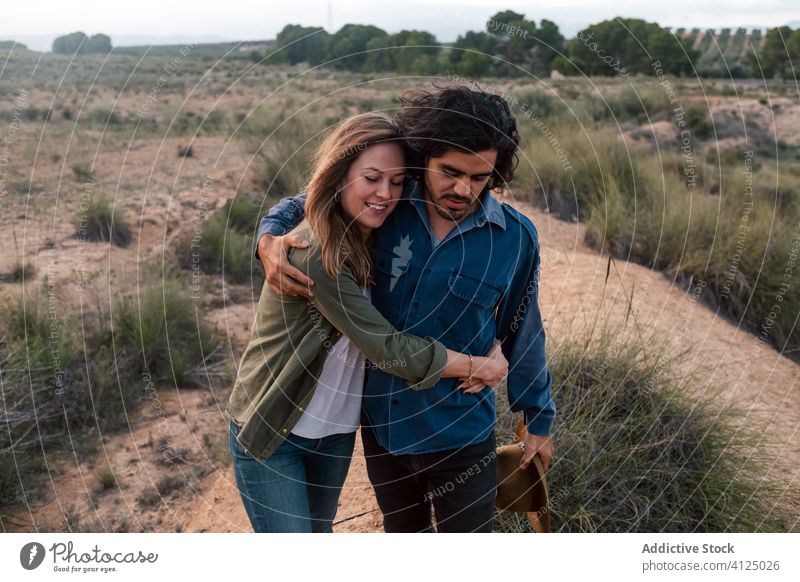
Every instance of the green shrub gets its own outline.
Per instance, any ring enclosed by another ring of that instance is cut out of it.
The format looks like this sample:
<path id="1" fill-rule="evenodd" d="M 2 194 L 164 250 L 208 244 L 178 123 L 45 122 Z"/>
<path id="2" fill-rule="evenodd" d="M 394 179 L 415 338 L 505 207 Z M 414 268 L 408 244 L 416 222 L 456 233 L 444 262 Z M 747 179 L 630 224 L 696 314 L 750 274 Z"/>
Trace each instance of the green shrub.
<path id="1" fill-rule="evenodd" d="M 180 475 L 167 475 L 159 479 L 154 489 L 148 489 L 144 491 L 136 497 L 136 501 L 143 507 L 152 507 L 158 505 L 162 502 L 164 497 L 171 496 L 189 483 L 186 478 Z"/>
<path id="2" fill-rule="evenodd" d="M 30 495 L 33 483 L 30 476 L 44 468 L 46 462 L 42 450 L 50 451 L 65 440 L 67 426 L 79 426 L 86 422 L 87 397 L 79 376 L 74 368 L 79 359 L 64 322 L 54 318 L 49 320 L 46 299 L 35 294 L 4 297 L 0 312 L 0 353 L 3 405 L 0 415 L 0 425 L 4 428 L 0 432 L 0 505 L 22 501 L 24 495 Z"/>
<path id="3" fill-rule="evenodd" d="M 36 270 L 33 264 L 25 262 L 18 262 L 14 266 L 8 276 L 8 280 L 12 282 L 22 282 L 26 280 L 30 280 L 36 274 Z"/>
<path id="4" fill-rule="evenodd" d="M 227 118 L 224 111 L 215 109 L 204 115 L 196 113 L 193 111 L 183 111 L 170 120 L 172 124 L 170 129 L 172 134 L 183 135 L 215 135 L 226 129 Z"/>
<path id="5" fill-rule="evenodd" d="M 0 370 L 4 403 L 0 417 L 0 506 L 21 502 L 32 495 L 51 457 L 67 451 L 81 458 L 92 453 L 98 435 L 93 429 L 111 432 L 128 425 L 127 417 L 138 402 L 151 399 L 159 387 L 167 383 L 177 386 L 206 385 L 212 379 L 228 380 L 229 371 L 219 338 L 209 328 L 187 290 L 169 278 L 163 283 L 147 284 L 139 291 L 120 297 L 110 317 L 94 316 L 90 308 L 82 312 L 79 319 L 70 306 L 60 302 L 60 288 L 45 281 L 46 293 L 5 297 L 0 308 Z M 105 488 L 111 478 L 101 472 L 98 479 Z"/>
<path id="6" fill-rule="evenodd" d="M 588 121 L 606 121 L 614 123 L 621 123 L 627 121 L 634 121 L 639 124 L 644 124 L 668 118 L 672 106 L 669 101 L 669 97 L 662 87 L 656 84 L 646 83 L 637 85 L 616 84 L 608 88 L 597 86 L 579 99 L 575 106 L 575 111 L 584 119 Z"/>
<path id="7" fill-rule="evenodd" d="M 256 196 L 248 194 L 237 194 L 234 198 L 228 201 L 224 207 L 221 214 L 225 216 L 227 223 L 229 227 L 243 234 L 247 234 L 256 232 L 258 228 L 261 216 L 264 214 L 261 200 Z"/>
<path id="8" fill-rule="evenodd" d="M 553 436 L 557 450 L 548 474 L 552 530 L 562 532 L 761 532 L 788 531 L 797 527 L 787 506 L 799 492 L 763 479 L 773 460 L 753 450 L 763 437 L 762 428 L 752 421 L 742 427 L 739 412 L 721 403 L 727 398 L 698 383 L 682 357 L 670 356 L 668 342 L 652 337 L 641 338 L 631 325 L 624 329 L 604 329 L 588 341 L 570 339 L 550 348 L 549 366 L 554 379 L 553 393 L 559 413 Z M 495 531 L 524 531 L 524 515 L 501 514 Z M 499 409 L 498 440 L 507 441 L 516 418 L 506 409 Z M 498 404 L 507 398 L 498 394 Z"/>
<path id="9" fill-rule="evenodd" d="M 81 208 L 75 220 L 76 231 L 75 235 L 78 239 L 99 242 L 110 242 L 118 246 L 125 247 L 130 243 L 132 236 L 130 228 L 121 215 L 121 211 L 115 209 L 109 199 L 104 196 L 92 196 L 87 204 Z"/>
<path id="10" fill-rule="evenodd" d="M 210 376 L 224 375 L 225 371 L 220 360 L 220 340 L 204 321 L 199 312 L 197 303 L 192 299 L 190 289 L 176 280 L 167 278 L 144 286 L 120 297 L 116 302 L 113 311 L 114 327 L 109 332 L 114 343 L 117 362 L 127 373 L 130 378 L 141 384 L 141 375 L 149 374 L 157 385 L 167 382 L 176 386 L 203 386 Z"/>
<path id="11" fill-rule="evenodd" d="M 714 129 L 708 118 L 708 111 L 706 107 L 697 105 L 686 108 L 686 120 L 687 128 L 697 139 L 707 139 L 712 137 Z"/>
<path id="12" fill-rule="evenodd" d="M 263 280 L 259 264 L 254 255 L 254 241 L 262 211 L 262 205 L 257 197 L 247 194 L 240 194 L 227 202 L 224 207 L 214 213 L 202 224 L 199 235 L 193 240 L 189 238 L 189 233 L 185 234 L 177 249 L 179 262 L 185 269 L 200 268 L 204 273 L 215 274 L 223 274 L 229 282 L 239 284 L 250 281 L 256 284 L 259 291 Z"/>
<path id="13" fill-rule="evenodd" d="M 100 488 L 104 491 L 117 487 L 117 482 L 116 477 L 114 473 L 110 468 L 106 468 L 101 471 L 97 474 L 98 481 Z"/>
<path id="14" fill-rule="evenodd" d="M 76 164 L 72 166 L 72 171 L 76 181 L 83 183 L 90 182 L 94 180 L 94 171 L 87 166 L 80 164 Z"/>
<path id="15" fill-rule="evenodd" d="M 548 139 L 545 135 L 533 136 L 526 140 L 515 180 L 511 187 L 532 193 L 532 201 L 567 220 L 585 219 L 589 216 L 593 207 L 603 205 L 610 197 L 610 191 L 621 191 L 626 198 L 635 198 L 640 191 L 648 187 L 647 176 L 643 175 L 640 163 L 614 132 L 608 129 L 597 129 L 571 121 L 554 123 L 547 128 L 552 132 L 553 139 Z"/>
<path id="16" fill-rule="evenodd" d="M 241 129 L 241 134 L 248 152 L 254 156 L 251 166 L 253 184 L 268 196 L 277 199 L 300 192 L 305 186 L 308 179 L 314 150 L 327 126 L 323 116 L 307 110 L 293 112 L 285 109 L 277 108 L 270 104 L 259 108 L 246 119 Z"/>
<path id="17" fill-rule="evenodd" d="M 667 273 L 681 282 L 704 281 L 703 301 L 752 331 L 792 358 L 800 358 L 800 331 L 795 324 L 796 315 L 800 312 L 800 295 L 786 292 L 785 285 L 795 278 L 792 261 L 796 261 L 800 244 L 796 226 L 787 215 L 773 216 L 774 193 L 759 192 L 755 179 L 753 198 L 746 200 L 741 183 L 742 177 L 731 175 L 731 168 L 721 168 L 714 179 L 721 182 L 719 195 L 711 195 L 699 187 L 689 189 L 679 176 L 651 161 L 635 162 L 643 179 L 634 193 L 623 188 L 605 188 L 605 199 L 589 201 L 586 240 L 592 247 L 610 251 L 617 257 L 638 262 Z M 613 174 L 610 167 L 604 174 Z M 778 311 L 772 308 L 780 302 Z"/>
<path id="18" fill-rule="evenodd" d="M 116 126 L 121 124 L 122 120 L 117 112 L 111 108 L 100 106 L 92 108 L 89 112 L 88 118 L 88 122 L 102 129 L 108 126 Z"/>
<path id="19" fill-rule="evenodd" d="M 508 100 L 514 114 L 517 119 L 518 123 L 524 122 L 525 116 L 525 112 L 529 111 L 541 118 L 553 117 L 565 113 L 565 105 L 559 100 L 543 90 L 532 86 L 523 86 L 512 91 Z"/>

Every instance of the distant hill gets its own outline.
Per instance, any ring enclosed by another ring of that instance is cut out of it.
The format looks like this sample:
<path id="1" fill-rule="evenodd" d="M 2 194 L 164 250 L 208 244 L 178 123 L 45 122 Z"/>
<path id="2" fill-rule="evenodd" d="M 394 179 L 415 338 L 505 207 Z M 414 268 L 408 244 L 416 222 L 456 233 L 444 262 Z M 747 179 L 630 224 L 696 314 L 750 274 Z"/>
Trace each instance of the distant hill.
<path id="1" fill-rule="evenodd" d="M 26 50 L 29 48 L 25 44 L 12 40 L 0 40 L 0 49 L 11 49 L 22 50 Z"/>
<path id="2" fill-rule="evenodd" d="M 267 50 L 275 46 L 275 40 L 253 40 L 249 41 L 193 44 L 190 53 L 193 57 L 207 57 L 217 59 L 227 55 L 227 58 L 245 58 L 255 51 L 262 54 Z M 187 42 L 182 44 L 164 45 L 115 46 L 113 52 L 117 54 L 123 54 L 140 56 L 146 53 L 151 56 L 169 57 L 178 55 L 191 42 Z"/>
<path id="3" fill-rule="evenodd" d="M 765 34 L 759 29 L 755 29 L 749 32 L 741 26 L 734 31 L 729 28 L 703 30 L 696 28 L 690 30 L 678 29 L 674 32 L 679 38 L 692 40 L 692 49 L 699 51 L 700 55 L 695 65 L 698 74 L 704 76 L 745 77 L 752 76 L 752 69 L 748 55 L 752 52 L 754 46 L 757 52 L 762 46 L 765 40 Z"/>

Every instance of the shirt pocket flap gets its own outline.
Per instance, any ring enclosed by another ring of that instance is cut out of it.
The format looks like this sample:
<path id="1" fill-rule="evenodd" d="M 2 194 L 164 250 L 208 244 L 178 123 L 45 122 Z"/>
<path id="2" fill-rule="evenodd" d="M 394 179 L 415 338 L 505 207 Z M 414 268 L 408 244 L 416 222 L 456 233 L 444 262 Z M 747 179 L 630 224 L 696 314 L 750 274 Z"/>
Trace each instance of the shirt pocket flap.
<path id="1" fill-rule="evenodd" d="M 494 284 L 476 277 L 464 273 L 454 272 L 450 275 L 449 284 L 450 292 L 455 296 L 484 308 L 493 308 L 497 303 L 502 293 L 502 289 Z"/>

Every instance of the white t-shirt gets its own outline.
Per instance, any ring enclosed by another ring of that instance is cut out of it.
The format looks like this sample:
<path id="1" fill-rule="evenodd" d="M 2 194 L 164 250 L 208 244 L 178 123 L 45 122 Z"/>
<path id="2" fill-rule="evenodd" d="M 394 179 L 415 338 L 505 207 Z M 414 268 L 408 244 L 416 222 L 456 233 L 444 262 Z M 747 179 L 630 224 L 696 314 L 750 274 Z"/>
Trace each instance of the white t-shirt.
<path id="1" fill-rule="evenodd" d="M 366 357 L 346 336 L 342 336 L 332 348 L 325 361 L 313 396 L 302 416 L 291 432 L 295 435 L 306 438 L 317 439 L 336 434 L 354 432 L 360 424 L 360 413 L 363 390 Z M 369 296 L 368 290 L 365 295 Z"/>

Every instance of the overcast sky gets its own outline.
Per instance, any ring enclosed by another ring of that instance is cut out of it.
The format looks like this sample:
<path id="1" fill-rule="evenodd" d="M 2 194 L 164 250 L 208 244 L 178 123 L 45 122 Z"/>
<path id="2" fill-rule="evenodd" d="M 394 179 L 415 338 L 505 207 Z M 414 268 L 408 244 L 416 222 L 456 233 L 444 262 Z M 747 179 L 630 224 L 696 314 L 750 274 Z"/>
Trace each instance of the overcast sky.
<path id="1" fill-rule="evenodd" d="M 590 23 L 618 16 L 643 18 L 666 26 L 712 28 L 744 26 L 765 28 L 790 23 L 800 27 L 800 0 L 670 0 L 661 2 L 624 0 L 607 1 L 549 0 L 530 1 L 432 0 L 378 0 L 368 2 L 364 0 L 134 0 L 10 0 L 0 24 L 0 39 L 15 39 L 28 44 L 31 49 L 48 49 L 53 37 L 78 30 L 91 34 L 101 32 L 111 35 L 114 45 L 188 41 L 272 39 L 286 23 L 321 26 L 333 32 L 348 22 L 374 24 L 390 32 L 413 28 L 431 31 L 442 41 L 451 41 L 464 31 L 482 29 L 487 18 L 502 8 L 514 9 L 537 21 L 544 18 L 555 21 L 568 38 Z"/>

